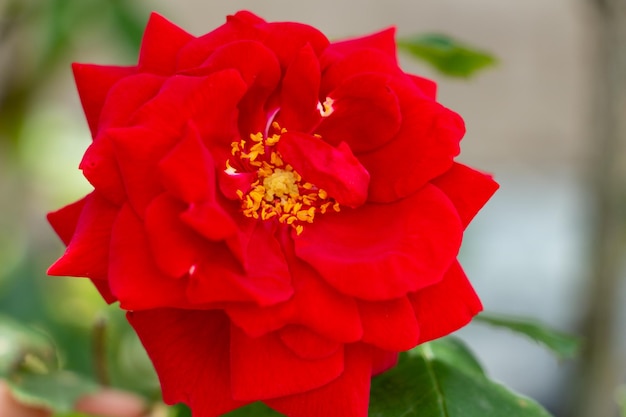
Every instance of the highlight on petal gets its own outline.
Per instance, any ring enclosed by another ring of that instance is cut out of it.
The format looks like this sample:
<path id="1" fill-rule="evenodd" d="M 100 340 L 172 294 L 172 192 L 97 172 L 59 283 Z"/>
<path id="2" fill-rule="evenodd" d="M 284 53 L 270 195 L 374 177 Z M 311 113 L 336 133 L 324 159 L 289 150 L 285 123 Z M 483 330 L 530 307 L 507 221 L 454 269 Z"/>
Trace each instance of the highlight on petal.
<path id="1" fill-rule="evenodd" d="M 139 58 L 138 66 L 141 71 L 167 75 L 174 73 L 176 66 L 176 60 L 178 53 L 182 47 L 195 38 L 191 35 L 158 14 L 153 12 L 150 17 L 143 36 Z"/>
<path id="2" fill-rule="evenodd" d="M 433 186 L 425 186 L 418 192 L 394 204 L 367 204 L 356 210 L 344 210 L 336 215 L 321 216 L 295 240 L 296 255 L 313 266 L 328 283 L 342 293 L 366 300 L 377 301 L 397 298 L 440 281 L 445 272 L 456 257 L 461 242 L 462 226 L 455 209 L 443 193 Z"/>
<path id="3" fill-rule="evenodd" d="M 137 333 L 155 367 L 161 383 L 164 401 L 171 405 L 181 402 L 187 403 L 199 416 L 216 417 L 243 406 L 248 402 L 233 400 L 230 385 L 230 325 L 227 317 L 219 311 L 213 310 L 208 311 L 167 309 L 156 309 L 146 311 L 137 311 L 128 313 L 127 318 Z"/>

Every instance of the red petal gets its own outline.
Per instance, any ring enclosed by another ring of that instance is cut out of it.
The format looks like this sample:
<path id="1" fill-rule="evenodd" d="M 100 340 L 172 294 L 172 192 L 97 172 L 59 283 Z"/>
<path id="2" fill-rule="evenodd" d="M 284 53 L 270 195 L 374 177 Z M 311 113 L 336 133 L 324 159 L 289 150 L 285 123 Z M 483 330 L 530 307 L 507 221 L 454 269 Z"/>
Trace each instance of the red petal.
<path id="1" fill-rule="evenodd" d="M 317 105 L 319 104 L 320 70 L 318 59 L 310 45 L 308 44 L 302 48 L 287 68 L 282 84 L 281 97 L 281 109 L 277 119 L 281 127 L 295 131 L 309 133 L 319 122 L 321 117 Z"/>
<path id="2" fill-rule="evenodd" d="M 480 172 L 461 164 L 455 163 L 450 170 L 443 175 L 433 180 L 432 183 L 443 191 L 450 199 L 455 206 L 458 212 L 464 226 L 467 226 L 473 218 L 500 186 L 493 180 L 491 176 Z"/>
<path id="3" fill-rule="evenodd" d="M 120 208 L 103 199 L 97 192 L 93 192 L 85 198 L 84 207 L 78 220 L 74 234 L 64 255 L 50 267 L 47 274 L 58 276 L 69 276 L 88 277 L 98 279 L 106 279 L 107 275 L 109 256 L 109 248 L 111 236 L 111 229 Z"/>
<path id="4" fill-rule="evenodd" d="M 398 352 L 393 352 L 387 351 L 373 347 L 371 347 L 372 353 L 372 376 L 375 376 L 384 372 L 396 366 L 399 356 Z"/>
<path id="5" fill-rule="evenodd" d="M 259 223 L 253 230 L 243 256 L 245 271 L 241 266 L 226 245 L 221 243 L 207 243 L 195 271 L 191 274 L 188 292 L 188 298 L 195 303 L 209 303 L 234 301 L 239 302 L 253 302 L 261 306 L 271 305 L 287 300 L 293 293 L 290 274 L 277 241 L 273 237 L 263 223 Z"/>
<path id="6" fill-rule="evenodd" d="M 115 297 L 111 291 L 109 284 L 107 280 L 97 279 L 90 279 L 100 294 L 107 304 L 111 304 L 118 301 L 117 297 Z"/>
<path id="7" fill-rule="evenodd" d="M 358 74 L 369 73 L 383 74 L 393 76 L 400 76 L 403 74 L 396 61 L 383 52 L 372 49 L 361 49 L 353 52 L 338 60 L 334 57 L 329 57 L 326 53 L 321 57 L 322 69 L 321 98 L 329 95 L 331 91 L 337 88 L 346 80 Z"/>
<path id="8" fill-rule="evenodd" d="M 442 192 L 433 186 L 426 186 L 418 192 L 393 204 L 366 204 L 355 210 L 348 210 L 316 217 L 314 223 L 305 228 L 303 233 L 295 239 L 296 255 L 311 264 L 327 282 L 342 293 L 367 300 L 377 301 L 397 298 L 439 281 L 456 256 L 461 242 L 462 228 L 456 210 Z"/>
<path id="9" fill-rule="evenodd" d="M 437 91 L 437 85 L 435 81 L 429 79 L 414 75 L 408 74 L 413 83 L 417 86 L 419 90 L 429 98 L 435 100 Z"/>
<path id="10" fill-rule="evenodd" d="M 86 116 L 92 136 L 95 138 L 99 128 L 99 121 L 102 108 L 108 93 L 112 86 L 121 79 L 136 73 L 136 67 L 103 66 L 87 64 L 82 64 L 74 63 L 72 66 L 75 80 L 80 97 L 84 112 Z"/>
<path id="11" fill-rule="evenodd" d="M 256 338 L 250 338 L 236 326 L 231 326 L 231 384 L 234 398 L 241 400 L 255 400 L 282 397 L 308 391 L 322 386 L 337 378 L 344 371 L 344 349 L 339 349 L 330 356 L 319 359 L 301 359 L 283 344 L 276 333 L 272 333 Z"/>
<path id="12" fill-rule="evenodd" d="M 228 16 L 226 23 L 212 31 L 189 42 L 179 53 L 177 65 L 177 70 L 184 70 L 198 67 L 218 48 L 230 43 L 242 40 L 259 40 L 262 32 L 260 28 L 265 26 L 265 22 L 261 19 L 249 12 L 239 12 L 232 16 Z"/>
<path id="13" fill-rule="evenodd" d="M 287 68 L 296 58 L 304 46 L 309 45 L 318 57 L 329 44 L 329 42 L 325 35 L 315 28 L 307 25 L 293 22 L 273 22 L 265 25 L 264 29 L 268 32 L 262 42 L 275 53 L 280 63 L 282 68 Z"/>
<path id="14" fill-rule="evenodd" d="M 408 295 L 414 309 L 416 317 L 420 327 L 420 344 L 446 335 L 464 326 L 477 314 L 482 310 L 482 305 L 466 276 L 459 264 L 455 262 L 447 272 L 441 282 L 412 294 Z"/>
<path id="15" fill-rule="evenodd" d="M 50 224 L 65 245 L 68 246 L 75 232 L 78 221 L 88 196 L 83 198 L 56 211 L 48 213 L 47 218 Z"/>
<path id="16" fill-rule="evenodd" d="M 165 194 L 161 194 L 148 205 L 145 214 L 145 229 L 154 261 L 161 271 L 173 278 L 180 278 L 188 274 L 191 267 L 199 262 L 201 257 L 200 252 L 204 240 L 180 220 L 180 215 L 185 209 L 184 205 L 172 199 Z"/>
<path id="17" fill-rule="evenodd" d="M 364 203 L 367 198 L 367 193 L 369 178 L 369 174 L 362 166 L 346 144 L 342 143 L 336 148 L 330 145 L 319 138 L 309 135 L 296 132 L 287 132 L 282 135 L 277 147 L 284 160 L 289 164 L 302 176 L 303 180 L 311 183 L 324 190 L 341 204 L 350 207 L 357 207 Z"/>
<path id="18" fill-rule="evenodd" d="M 360 344 L 345 346 L 345 369 L 340 377 L 318 389 L 287 397 L 263 401 L 270 407 L 290 417 L 367 417 L 368 413 L 371 371 L 371 355 L 369 347 Z"/>
<path id="19" fill-rule="evenodd" d="M 119 205 L 123 204 L 126 199 L 126 193 L 120 172 L 115 157 L 113 144 L 109 136 L 105 134 L 101 134 L 88 148 L 83 156 L 79 167 L 83 172 L 83 174 L 93 187 L 104 197 L 113 203 Z"/>
<path id="20" fill-rule="evenodd" d="M 135 113 L 139 108 L 157 95 L 167 78 L 153 74 L 141 73 L 124 78 L 112 87 L 103 106 L 100 118 L 100 130 L 113 127 L 123 127 L 127 126 Z"/>
<path id="21" fill-rule="evenodd" d="M 365 36 L 331 43 L 324 53 L 326 55 L 334 56 L 338 58 L 346 55 L 360 49 L 374 49 L 382 52 L 394 61 L 397 61 L 397 51 L 395 38 L 396 30 L 394 26 L 381 31 Z"/>
<path id="22" fill-rule="evenodd" d="M 333 99 L 333 113 L 322 121 L 316 132 L 321 135 L 324 140 L 334 145 L 344 140 L 355 153 L 370 151 L 383 145 L 393 138 L 399 131 L 402 120 L 401 112 L 397 96 L 389 87 L 389 76 L 383 74 L 369 73 L 355 75 L 348 79 L 330 93 L 329 97 Z"/>
<path id="23" fill-rule="evenodd" d="M 143 36 L 138 65 L 141 71 L 150 72 L 166 75 L 172 74 L 175 70 L 176 64 L 176 58 L 180 49 L 190 41 L 194 39 L 194 37 L 158 14 L 153 12 L 150 16 L 148 23 Z"/>
<path id="24" fill-rule="evenodd" d="M 176 143 L 176 138 L 146 127 L 139 126 L 130 128 L 116 129 L 109 129 L 107 133 L 113 144 L 117 161 L 128 200 L 137 214 L 143 218 L 146 207 L 155 197 L 164 191 L 162 186 L 158 180 L 158 173 L 157 164 Z"/>
<path id="25" fill-rule="evenodd" d="M 206 417 L 216 417 L 247 404 L 233 399 L 230 388 L 229 349 L 229 321 L 220 311 L 192 311 L 168 309 L 151 310 L 127 313 L 128 320 L 135 329 L 154 365 L 160 379 L 164 401 L 170 405 L 182 402 L 190 406 L 195 415 Z"/>
<path id="26" fill-rule="evenodd" d="M 403 119 L 403 124 L 396 138 L 374 151 L 357 155 L 371 176 L 369 195 L 369 200 L 377 202 L 391 202 L 415 192 L 427 182 L 447 171 L 451 166 L 454 158 L 459 152 L 459 143 L 465 131 L 463 120 L 455 113 L 427 98 L 411 84 L 399 85 L 393 86 L 400 100 Z"/>
<path id="27" fill-rule="evenodd" d="M 327 338 L 344 343 L 354 342 L 361 339 L 362 333 L 360 318 L 355 301 L 351 298 L 337 292 L 326 284 L 311 267 L 293 257 L 289 257 L 289 267 L 293 277 L 294 294 L 292 298 L 278 305 L 264 308 L 244 305 L 231 305 L 226 310 L 233 322 L 252 337 L 257 337 L 272 331 L 279 329 L 288 324 L 300 324 Z"/>
<path id="28" fill-rule="evenodd" d="M 336 352 L 343 345 L 339 343 L 323 337 L 302 326 L 291 325 L 284 328 L 279 331 L 279 336 L 282 343 L 298 356 L 303 359 L 319 359 L 328 357 Z M 414 311 L 411 308 L 411 313 Z"/>
<path id="29" fill-rule="evenodd" d="M 186 279 L 173 279 L 166 276 L 157 269 L 149 249 L 147 237 L 140 220 L 128 205 L 124 205 L 120 211 L 113 228 L 111 239 L 109 274 L 109 282 L 112 292 L 120 301 L 120 307 L 126 310 L 139 310 L 162 307 L 188 307 L 189 303 L 185 297 Z"/>
<path id="30" fill-rule="evenodd" d="M 371 302 L 359 301 L 358 303 L 364 332 L 362 341 L 385 350 L 398 352 L 408 350 L 416 346 L 419 339 L 419 327 L 410 303 L 406 297 L 402 297 L 394 300 L 378 302 Z"/>

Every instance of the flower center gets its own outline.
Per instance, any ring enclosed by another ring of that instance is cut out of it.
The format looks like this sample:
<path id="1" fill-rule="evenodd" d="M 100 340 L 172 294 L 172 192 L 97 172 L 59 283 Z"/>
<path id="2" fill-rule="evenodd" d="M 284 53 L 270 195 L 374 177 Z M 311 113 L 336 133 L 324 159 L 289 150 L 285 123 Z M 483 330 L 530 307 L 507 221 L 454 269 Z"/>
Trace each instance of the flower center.
<path id="1" fill-rule="evenodd" d="M 271 126 L 271 133 L 265 136 L 261 133 L 251 134 L 248 141 L 243 139 L 232 143 L 231 153 L 235 158 L 235 168 L 227 159 L 225 172 L 230 175 L 236 175 L 240 170 L 246 172 L 256 172 L 257 176 L 247 193 L 237 189 L 237 193 L 242 203 L 242 211 L 245 216 L 256 219 L 268 220 L 274 218 L 281 223 L 287 224 L 294 228 L 297 234 L 301 234 L 306 223 L 312 223 L 317 213 L 323 214 L 330 209 L 339 212 L 340 208 L 338 203 L 324 190 L 304 180 L 289 164 L 284 162 L 280 154 L 275 148 L 284 130 L 275 121 Z"/>

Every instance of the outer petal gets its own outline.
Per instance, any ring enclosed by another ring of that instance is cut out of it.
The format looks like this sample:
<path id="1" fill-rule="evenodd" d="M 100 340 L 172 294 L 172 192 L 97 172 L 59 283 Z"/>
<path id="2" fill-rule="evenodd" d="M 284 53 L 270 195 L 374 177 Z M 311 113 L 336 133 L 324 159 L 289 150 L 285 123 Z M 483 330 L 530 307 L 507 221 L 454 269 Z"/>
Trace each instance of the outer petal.
<path id="1" fill-rule="evenodd" d="M 480 172 L 459 163 L 455 163 L 450 170 L 443 175 L 433 180 L 432 183 L 443 191 L 450 199 L 455 206 L 458 212 L 464 226 L 467 226 L 473 218 L 500 186 L 493 180 L 491 176 Z"/>
<path id="2" fill-rule="evenodd" d="M 47 218 L 51 226 L 66 246 L 68 246 L 75 232 L 81 213 L 88 198 L 87 196 L 56 211 L 48 213 Z"/>
<path id="3" fill-rule="evenodd" d="M 266 24 L 267 33 L 262 42 L 269 48 L 274 51 L 280 63 L 282 68 L 287 68 L 292 61 L 296 58 L 304 46 L 309 45 L 318 57 L 329 44 L 329 42 L 325 35 L 315 28 L 303 24 L 292 22 L 273 22 Z"/>
<path id="4" fill-rule="evenodd" d="M 344 371 L 344 349 L 339 349 L 327 357 L 319 359 L 302 359 L 296 355 L 282 343 L 277 333 L 271 333 L 258 338 L 251 338 L 235 326 L 231 326 L 231 355 L 232 389 L 234 398 L 242 400 L 255 400 L 282 397 L 308 391 L 324 385 L 337 378 Z"/>
<path id="5" fill-rule="evenodd" d="M 405 296 L 395 300 L 373 302 L 359 301 L 358 304 L 364 331 L 362 342 L 368 343 L 385 350 L 398 352 L 407 350 L 416 346 L 419 339 L 419 327 L 410 303 Z"/>
<path id="6" fill-rule="evenodd" d="M 420 334 L 419 343 L 423 343 L 446 335 L 464 326 L 477 314 L 483 309 L 480 301 L 459 264 L 455 262 L 447 272 L 441 282 L 425 289 L 409 295 L 409 299 L 412 304 L 421 330 Z"/>
<path id="7" fill-rule="evenodd" d="M 121 209 L 113 227 L 111 242 L 109 272 L 109 282 L 112 292 L 120 301 L 120 308 L 127 310 L 140 310 L 161 307 L 187 307 L 189 303 L 185 297 L 186 279 L 175 280 L 166 276 L 158 270 L 152 258 L 143 225 L 137 216 L 127 204 Z"/>
<path id="8" fill-rule="evenodd" d="M 312 265 L 327 282 L 342 293 L 363 299 L 375 301 L 396 298 L 438 282 L 455 258 L 461 243 L 462 227 L 455 209 L 442 192 L 433 186 L 427 185 L 418 192 L 393 204 L 366 204 L 355 210 L 343 210 L 339 213 L 320 216 L 295 240 L 296 255 Z"/>
<path id="9" fill-rule="evenodd" d="M 83 108 L 85 114 L 91 131 L 92 137 L 96 137 L 100 115 L 103 105 L 109 91 L 113 85 L 121 79 L 135 73 L 136 67 L 101 66 L 97 65 L 75 63 L 72 67 L 77 87 Z"/>
<path id="10" fill-rule="evenodd" d="M 143 36 L 138 65 L 141 71 L 150 72 L 167 75 L 171 74 L 175 71 L 176 63 L 176 58 L 181 48 L 195 38 L 157 13 L 152 13 L 149 20 Z"/>
<path id="11" fill-rule="evenodd" d="M 384 372 L 392 368 L 398 363 L 399 353 L 397 352 L 386 351 L 375 347 L 371 347 L 372 351 L 372 376 L 375 376 Z"/>
<path id="12" fill-rule="evenodd" d="M 345 369 L 340 377 L 318 389 L 287 397 L 263 401 L 270 407 L 290 417 L 366 417 L 368 413 L 369 396 L 372 361 L 370 349 L 363 344 L 346 345 L 345 360 Z"/>
<path id="13" fill-rule="evenodd" d="M 183 402 L 189 405 L 197 415 L 204 417 L 216 417 L 246 404 L 246 402 L 233 400 L 230 388 L 230 377 L 229 322 L 226 316 L 218 311 L 190 311 L 170 309 L 151 310 L 127 313 L 128 320 L 137 332 L 153 363 L 161 381 L 164 401 L 168 404 Z"/>
<path id="14" fill-rule="evenodd" d="M 328 48 L 324 51 L 324 58 L 328 58 L 332 57 L 335 60 L 356 50 L 365 49 L 373 49 L 382 52 L 394 61 L 397 61 L 397 50 L 395 38 L 396 30 L 394 26 L 381 31 L 365 36 L 331 43 Z"/>
<path id="15" fill-rule="evenodd" d="M 284 328 L 279 331 L 279 336 L 282 343 L 298 356 L 303 359 L 318 359 L 325 358 L 335 353 L 339 349 L 344 347 L 341 343 L 327 339 L 308 329 L 302 326 L 291 325 Z"/>
<path id="16" fill-rule="evenodd" d="M 111 236 L 111 229 L 119 210 L 117 206 L 111 204 L 94 191 L 85 198 L 85 203 L 77 223 L 75 231 L 64 255 L 54 264 L 50 268 L 48 272 L 51 275 L 88 277 L 98 279 L 106 279 L 109 259 L 109 248 Z"/>

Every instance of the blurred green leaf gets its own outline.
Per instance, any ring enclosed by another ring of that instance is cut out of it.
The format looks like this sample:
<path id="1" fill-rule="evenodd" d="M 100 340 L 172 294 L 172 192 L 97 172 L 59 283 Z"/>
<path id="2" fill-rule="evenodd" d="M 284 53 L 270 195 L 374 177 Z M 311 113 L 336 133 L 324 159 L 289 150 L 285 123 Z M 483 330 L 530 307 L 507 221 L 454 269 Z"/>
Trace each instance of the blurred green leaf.
<path id="1" fill-rule="evenodd" d="M 134 56 L 138 53 L 146 22 L 143 17 L 146 13 L 139 13 L 135 8 L 133 2 L 129 2 L 125 0 L 109 0 L 112 10 L 112 23 L 115 27 L 121 39 L 130 50 Z"/>
<path id="2" fill-rule="evenodd" d="M 454 77 L 469 77 L 481 70 L 496 64 L 496 60 L 494 56 L 490 54 L 456 40 L 446 35 L 438 34 L 424 34 L 398 40 L 398 47 L 417 58 L 426 62 L 443 74 Z"/>
<path id="3" fill-rule="evenodd" d="M 545 325 L 535 320 L 499 315 L 488 313 L 482 313 L 474 318 L 475 321 L 485 323 L 493 326 L 505 328 L 524 335 L 530 338 L 548 348 L 561 359 L 571 358 L 576 356 L 580 347 L 580 341 L 577 337 L 552 329 Z"/>
<path id="4" fill-rule="evenodd" d="M 16 378 L 8 381 L 10 387 L 14 396 L 23 403 L 28 405 L 44 407 L 51 409 L 58 413 L 67 413 L 71 412 L 78 398 L 86 394 L 94 392 L 98 389 L 98 385 L 93 382 L 78 375 L 67 371 L 58 371 L 48 374 L 23 374 Z"/>
<path id="5" fill-rule="evenodd" d="M 42 333 L 24 325 L 4 315 L 0 315 L 0 377 L 9 377 L 21 371 L 37 372 L 44 373 L 58 368 L 58 361 L 55 347 L 51 339 Z"/>
<path id="6" fill-rule="evenodd" d="M 264 404 L 260 402 L 255 402 L 239 409 L 235 410 L 230 413 L 224 415 L 223 417 L 248 417 L 252 416 L 257 417 L 284 417 L 284 415 L 273 410 Z"/>
<path id="7" fill-rule="evenodd" d="M 191 410 L 185 405 L 181 403 L 173 406 L 169 408 L 167 417 L 192 417 Z"/>
<path id="8" fill-rule="evenodd" d="M 549 413 L 532 400 L 509 391 L 507 388 L 488 379 L 484 374 L 470 351 L 459 340 L 446 338 L 419 346 L 404 357 L 396 368 L 375 378 L 372 382 L 372 388 L 369 417 L 504 417 L 550 417 Z"/>

